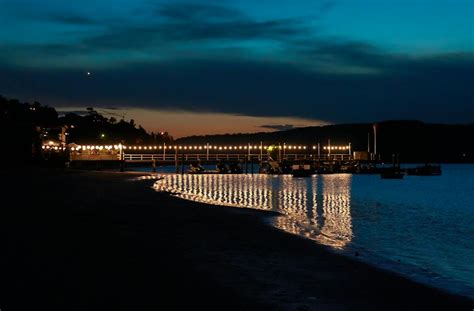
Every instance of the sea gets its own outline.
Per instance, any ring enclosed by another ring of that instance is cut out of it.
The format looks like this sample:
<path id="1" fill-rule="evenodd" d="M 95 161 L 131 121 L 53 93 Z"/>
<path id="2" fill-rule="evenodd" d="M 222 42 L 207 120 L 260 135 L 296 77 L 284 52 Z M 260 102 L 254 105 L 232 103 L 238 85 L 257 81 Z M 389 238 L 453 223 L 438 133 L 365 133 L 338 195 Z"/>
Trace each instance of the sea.
<path id="1" fill-rule="evenodd" d="M 287 232 L 308 238 L 334 251 L 402 275 L 422 283 L 454 293 L 474 298 L 474 165 L 454 164 L 444 164 L 441 176 L 406 176 L 401 180 L 382 179 L 377 175 L 338 174 L 320 175 L 304 178 L 295 178 L 290 175 L 236 174 L 220 175 L 162 174 L 162 178 L 155 183 L 154 188 L 158 191 L 165 191 L 184 199 L 218 205 L 278 212 L 282 216 L 268 217 L 269 224 Z"/>

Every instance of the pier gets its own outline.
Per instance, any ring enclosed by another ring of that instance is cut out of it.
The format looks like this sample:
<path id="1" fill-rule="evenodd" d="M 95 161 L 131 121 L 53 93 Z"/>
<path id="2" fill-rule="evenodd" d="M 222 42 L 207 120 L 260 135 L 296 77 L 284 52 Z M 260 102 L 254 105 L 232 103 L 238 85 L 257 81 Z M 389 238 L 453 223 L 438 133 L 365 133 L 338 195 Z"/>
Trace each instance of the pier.
<path id="1" fill-rule="evenodd" d="M 357 162 L 370 162 L 372 158 L 369 154 L 362 158 L 359 152 L 353 152 L 350 143 L 342 145 L 325 145 L 317 144 L 313 145 L 281 144 L 264 145 L 263 143 L 257 144 L 250 143 L 243 145 L 215 145 L 210 143 L 205 145 L 121 145 L 82 145 L 72 144 L 65 146 L 44 145 L 42 149 L 45 156 L 52 153 L 67 153 L 70 164 L 87 163 L 95 163 L 99 166 L 107 162 L 119 162 L 121 168 L 126 166 L 149 165 L 154 169 L 159 166 L 176 166 L 176 172 L 184 171 L 183 166 L 197 163 L 202 165 L 225 164 L 237 163 L 246 167 L 245 172 L 249 172 L 248 166 L 256 164 L 261 165 L 268 162 L 287 163 L 312 163 L 319 166 L 354 166 Z"/>

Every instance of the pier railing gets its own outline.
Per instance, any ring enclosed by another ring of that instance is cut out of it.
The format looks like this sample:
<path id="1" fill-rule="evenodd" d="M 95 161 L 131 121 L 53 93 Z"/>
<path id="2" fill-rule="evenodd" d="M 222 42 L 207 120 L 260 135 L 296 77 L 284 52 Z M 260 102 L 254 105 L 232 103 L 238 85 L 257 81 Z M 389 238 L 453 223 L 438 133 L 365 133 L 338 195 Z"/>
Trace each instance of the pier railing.
<path id="1" fill-rule="evenodd" d="M 105 145 L 80 145 L 72 144 L 62 147 L 47 145 L 43 145 L 43 152 L 46 154 L 58 152 L 68 152 L 71 161 L 113 161 L 136 162 L 171 162 L 184 161 L 188 162 L 197 161 L 217 162 L 218 161 L 242 162 L 268 161 L 271 153 L 274 160 L 281 161 L 285 160 L 290 161 L 300 161 L 304 160 L 315 161 L 326 161 L 330 162 L 339 161 L 349 161 L 354 160 L 352 155 L 351 144 L 339 146 L 330 145 L 326 146 L 322 146 L 319 144 L 313 146 L 301 145 L 289 145 L 285 144 L 276 146 L 267 146 L 262 143 L 253 145 L 249 143 L 248 145 L 232 146 L 223 146 L 207 144 L 203 146 L 183 146 L 179 145 L 175 146 L 164 145 L 146 146 Z"/>
<path id="2" fill-rule="evenodd" d="M 250 155 L 250 156 L 243 154 L 183 154 L 166 154 L 168 155 L 160 154 L 123 154 L 123 160 L 131 162 L 148 161 L 173 161 L 177 160 L 194 161 L 218 161 L 222 160 L 231 161 L 243 161 L 251 159 L 261 159 L 259 155 Z M 269 156 L 263 155 L 262 159 L 267 160 Z"/>
<path id="3" fill-rule="evenodd" d="M 252 155 L 244 154 L 151 154 L 123 154 L 123 160 L 129 162 L 150 162 L 157 161 L 170 162 L 178 160 L 191 161 L 235 161 L 239 162 L 242 161 L 269 161 L 269 156 L 265 154 L 262 155 L 258 154 L 250 154 Z M 330 161 L 347 161 L 351 160 L 351 156 L 347 154 L 319 155 L 321 156 L 310 154 L 287 154 L 282 156 L 282 160 L 294 161 L 307 160 Z M 120 159 L 119 155 L 117 159 Z"/>
<path id="4" fill-rule="evenodd" d="M 73 161 L 104 161 L 123 160 L 127 162 L 151 162 L 155 161 L 172 162 L 177 160 L 194 161 L 258 161 L 269 161 L 269 156 L 265 154 L 262 155 L 256 154 L 249 155 L 245 154 L 155 154 L 145 153 L 139 154 L 131 153 L 122 155 L 118 154 L 71 154 L 70 159 Z M 279 159 L 274 160 L 300 161 L 301 160 L 332 161 L 350 161 L 352 157 L 346 154 L 320 155 L 321 156 L 310 154 L 287 154 Z"/>

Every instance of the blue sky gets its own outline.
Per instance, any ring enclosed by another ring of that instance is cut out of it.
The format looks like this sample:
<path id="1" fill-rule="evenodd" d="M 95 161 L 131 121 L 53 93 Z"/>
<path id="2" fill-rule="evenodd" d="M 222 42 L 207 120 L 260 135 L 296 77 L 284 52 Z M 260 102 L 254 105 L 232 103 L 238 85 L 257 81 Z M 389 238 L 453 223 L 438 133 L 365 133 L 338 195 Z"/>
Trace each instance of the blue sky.
<path id="1" fill-rule="evenodd" d="M 384 119 L 416 119 L 435 122 L 474 122 L 472 83 L 474 62 L 474 1 L 460 0 L 310 0 L 216 1 L 90 0 L 74 1 L 52 0 L 0 0 L 0 68 L 5 74 L 0 76 L 0 95 L 28 100 L 36 99 L 50 105 L 65 107 L 110 106 L 121 108 L 145 108 L 149 110 L 186 111 L 236 114 L 258 117 L 293 117 L 326 122 L 363 122 Z"/>

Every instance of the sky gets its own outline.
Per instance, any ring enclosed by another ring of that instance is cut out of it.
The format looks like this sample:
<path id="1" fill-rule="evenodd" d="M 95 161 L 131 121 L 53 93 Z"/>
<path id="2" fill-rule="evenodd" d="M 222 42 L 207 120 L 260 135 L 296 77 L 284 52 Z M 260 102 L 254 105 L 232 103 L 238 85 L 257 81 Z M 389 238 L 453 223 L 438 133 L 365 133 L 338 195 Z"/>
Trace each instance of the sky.
<path id="1" fill-rule="evenodd" d="M 53 0 L 0 0 L 0 95 L 28 101 L 37 101 L 64 111 L 95 107 L 134 119 L 150 131 L 167 131 L 177 137 L 195 134 L 268 131 L 304 126 L 338 123 L 370 122 L 393 119 L 407 119 L 446 123 L 469 123 L 474 121 L 474 0 L 221 0 L 217 1 L 143 0 L 87 0 L 75 1 Z"/>

